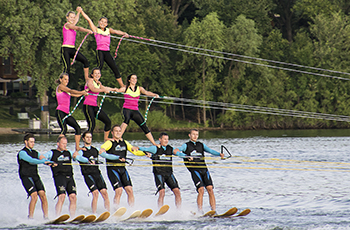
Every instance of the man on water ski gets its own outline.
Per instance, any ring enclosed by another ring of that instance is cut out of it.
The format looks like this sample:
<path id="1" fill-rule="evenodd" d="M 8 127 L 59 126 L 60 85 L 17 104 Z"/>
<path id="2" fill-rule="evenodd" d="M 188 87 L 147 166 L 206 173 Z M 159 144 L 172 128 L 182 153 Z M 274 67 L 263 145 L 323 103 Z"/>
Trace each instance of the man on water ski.
<path id="1" fill-rule="evenodd" d="M 39 154 L 34 148 L 35 141 L 34 134 L 29 133 L 24 136 L 24 142 L 25 146 L 17 155 L 17 159 L 19 166 L 19 176 L 22 182 L 22 184 L 26 191 L 28 195 L 31 199 L 29 205 L 29 213 L 28 218 L 31 219 L 33 218 L 35 208 L 37 200 L 39 195 L 42 205 L 42 209 L 45 219 L 48 219 L 48 203 L 46 195 L 44 186 L 38 173 L 38 169 L 37 165 L 42 164 L 49 163 L 44 156 Z"/>
<path id="2" fill-rule="evenodd" d="M 173 149 L 168 143 L 169 141 L 169 137 L 167 133 L 162 132 L 159 136 L 160 147 L 154 145 L 150 147 L 146 148 L 142 147 L 134 147 L 134 150 L 139 150 L 144 151 L 151 154 L 147 155 L 152 159 L 153 167 L 153 171 L 155 182 L 157 189 L 156 195 L 159 192 L 158 203 L 158 207 L 162 207 L 164 203 L 165 189 L 165 182 L 171 190 L 175 196 L 175 203 L 177 208 L 181 208 L 181 196 L 179 187 L 176 179 L 173 173 L 172 163 Z M 184 156 L 186 155 L 180 152 L 178 153 Z"/>
<path id="3" fill-rule="evenodd" d="M 177 155 L 180 151 L 188 156 L 183 160 L 192 177 L 192 179 L 197 189 L 198 194 L 197 197 L 197 203 L 198 209 L 202 214 L 203 210 L 203 204 L 204 186 L 208 192 L 209 198 L 209 202 L 212 210 L 216 211 L 216 203 L 213 188 L 213 183 L 207 167 L 205 161 L 204 152 L 208 152 L 214 155 L 219 156 L 223 159 L 224 154 L 211 149 L 201 142 L 197 141 L 199 134 L 198 129 L 191 129 L 189 135 L 190 141 L 182 145 L 181 147 L 174 150 Z"/>

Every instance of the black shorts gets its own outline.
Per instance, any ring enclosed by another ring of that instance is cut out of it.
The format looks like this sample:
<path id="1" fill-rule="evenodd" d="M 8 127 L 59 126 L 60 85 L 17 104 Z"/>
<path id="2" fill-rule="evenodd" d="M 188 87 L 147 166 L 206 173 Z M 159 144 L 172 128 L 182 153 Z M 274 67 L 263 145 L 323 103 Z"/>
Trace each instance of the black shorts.
<path id="1" fill-rule="evenodd" d="M 166 183 L 168 187 L 172 190 L 175 188 L 179 188 L 178 183 L 175 177 L 172 172 L 172 174 L 167 175 L 161 174 L 154 174 L 155 182 L 157 188 L 157 192 L 158 191 L 165 188 L 165 183 Z"/>
<path id="2" fill-rule="evenodd" d="M 73 176 L 57 175 L 58 176 L 54 176 L 54 181 L 57 193 L 57 196 L 67 193 L 69 195 L 74 193 L 75 195 L 76 193 L 76 187 L 75 182 Z"/>
<path id="3" fill-rule="evenodd" d="M 206 169 L 192 169 L 190 170 L 192 178 L 192 179 L 196 187 L 197 191 L 201 187 L 213 186 L 213 183 L 210 175 L 208 170 Z"/>
<path id="4" fill-rule="evenodd" d="M 22 182 L 22 184 L 26 191 L 29 197 L 33 192 L 37 192 L 42 190 L 45 191 L 44 185 L 43 184 L 38 174 L 33 176 L 20 176 L 20 178 Z"/>
<path id="5" fill-rule="evenodd" d="M 111 166 L 107 167 L 107 174 L 112 186 L 114 190 L 120 187 L 132 186 L 132 183 L 130 178 L 128 172 L 125 167 L 109 167 Z"/>
<path id="6" fill-rule="evenodd" d="M 99 191 L 103 189 L 107 189 L 106 184 L 101 174 L 91 174 L 89 175 L 83 175 L 84 177 L 85 182 L 90 191 L 92 192 L 97 189 L 99 190 Z"/>
<path id="7" fill-rule="evenodd" d="M 140 126 L 140 127 L 146 135 L 147 134 L 150 132 L 150 131 L 145 122 L 145 120 L 139 111 L 140 110 L 133 110 L 125 108 L 123 108 L 122 112 L 124 119 L 123 123 L 129 124 L 130 120 L 134 120 L 136 124 Z"/>

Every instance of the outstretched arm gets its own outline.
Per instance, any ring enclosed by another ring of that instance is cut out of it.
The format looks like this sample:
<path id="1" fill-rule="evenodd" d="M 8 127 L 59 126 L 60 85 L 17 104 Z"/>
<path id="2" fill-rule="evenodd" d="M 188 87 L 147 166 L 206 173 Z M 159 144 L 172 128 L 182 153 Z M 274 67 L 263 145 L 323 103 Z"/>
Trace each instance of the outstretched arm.
<path id="1" fill-rule="evenodd" d="M 78 97 L 84 95 L 86 95 L 87 94 L 85 90 L 81 91 L 76 90 L 72 89 L 69 88 L 61 84 L 58 87 L 58 92 L 64 92 L 69 93 L 72 95 L 70 96 Z"/>
<path id="2" fill-rule="evenodd" d="M 21 159 L 31 164 L 42 164 L 46 162 L 47 160 L 44 158 L 40 160 L 35 158 L 33 158 L 27 154 L 28 153 L 22 150 L 19 153 L 19 159 Z"/>
<path id="3" fill-rule="evenodd" d="M 81 150 L 79 151 L 77 151 L 73 153 L 70 151 L 71 154 L 74 159 L 75 160 L 76 160 L 82 163 L 90 163 L 88 159 L 89 158 L 87 158 L 81 155 L 83 155 L 83 154 Z"/>
<path id="4" fill-rule="evenodd" d="M 127 150 L 133 154 L 137 156 L 142 156 L 146 155 L 143 151 L 137 150 L 138 151 L 133 151 L 133 147 L 128 141 L 124 140 L 127 146 Z"/>
<path id="5" fill-rule="evenodd" d="M 95 93 L 101 93 L 106 92 L 107 94 L 110 90 L 111 91 L 109 87 L 108 88 L 104 87 L 101 83 L 100 88 L 96 88 L 93 83 L 93 79 L 89 78 L 91 79 L 88 79 L 87 84 L 88 89 Z"/>
<path id="6" fill-rule="evenodd" d="M 146 90 L 142 87 L 140 87 L 140 92 L 145 95 L 154 97 L 158 98 L 159 96 L 159 95 L 152 92 Z"/>
<path id="7" fill-rule="evenodd" d="M 109 29 L 111 34 L 116 34 L 122 36 L 124 36 L 128 38 L 129 36 L 127 33 L 119 30 L 115 30 L 111 28 Z"/>
<path id="8" fill-rule="evenodd" d="M 113 154 L 109 154 L 105 152 L 108 151 L 112 146 L 112 142 L 108 140 L 108 141 L 105 142 L 101 147 L 99 151 L 100 156 L 110 160 L 118 160 L 119 158 L 119 156 Z"/>
<path id="9" fill-rule="evenodd" d="M 217 156 L 221 156 L 223 159 L 224 155 L 223 153 L 220 153 L 216 151 L 211 149 L 203 143 L 204 151 L 207 152 L 211 153 L 213 155 Z"/>

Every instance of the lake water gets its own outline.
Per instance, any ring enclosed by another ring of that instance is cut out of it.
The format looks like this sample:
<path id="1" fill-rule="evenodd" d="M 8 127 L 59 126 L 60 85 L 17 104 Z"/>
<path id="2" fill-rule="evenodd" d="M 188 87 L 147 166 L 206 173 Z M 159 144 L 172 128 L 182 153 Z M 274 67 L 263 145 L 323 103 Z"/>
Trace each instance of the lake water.
<path id="1" fill-rule="evenodd" d="M 23 148 L 22 135 L 0 135 L 0 195 L 0 228 L 9 229 L 174 229 L 350 229 L 350 130 L 282 130 L 278 131 L 201 131 L 199 139 L 211 148 L 219 151 L 222 144 L 234 155 L 230 159 L 222 160 L 215 157 L 206 160 L 213 180 L 218 213 L 222 213 L 232 207 L 237 207 L 240 212 L 248 207 L 252 211 L 247 217 L 217 219 L 200 219 L 190 213 L 196 212 L 196 192 L 188 170 L 184 168 L 180 158 L 176 158 L 174 164 L 174 173 L 180 185 L 182 198 L 182 210 L 176 210 L 174 203 L 174 197 L 169 189 L 166 189 L 165 203 L 171 206 L 167 214 L 157 218 L 152 217 L 142 221 L 117 221 L 110 218 L 106 222 L 81 226 L 73 225 L 62 225 L 52 226 L 44 225 L 39 200 L 35 212 L 35 220 L 27 220 L 28 200 L 19 178 L 16 157 L 18 151 Z M 148 208 L 157 209 L 157 199 L 150 160 L 144 157 L 129 156 L 135 159 L 134 165 L 127 167 L 132 180 L 135 198 L 135 207 L 131 208 L 127 206 L 125 193 L 122 197 L 120 204 L 128 209 L 125 217 L 136 209 L 142 210 Z M 74 165 L 74 174 L 78 192 L 77 214 L 90 214 L 91 197 L 82 177 L 79 166 Z M 49 166 L 39 165 L 39 173 L 46 188 L 49 205 L 49 214 L 53 219 L 56 200 L 52 200 L 56 194 Z M 56 147 L 56 136 L 36 136 L 35 149 L 42 153 Z M 137 146 L 151 146 L 142 133 L 126 133 L 124 138 Z M 171 146 L 179 147 L 189 139 L 186 132 L 169 132 Z M 114 195 L 106 173 L 105 166 L 100 167 L 107 184 L 109 194 L 111 201 Z M 103 135 L 96 135 L 93 142 L 96 147 L 101 147 Z M 74 149 L 74 136 L 68 136 L 68 149 Z M 210 211 L 207 193 L 204 197 L 204 211 Z M 98 213 L 104 212 L 102 198 L 100 196 L 98 206 Z M 63 206 L 63 213 L 68 213 L 68 200 Z M 154 133 L 155 137 L 160 133 Z"/>

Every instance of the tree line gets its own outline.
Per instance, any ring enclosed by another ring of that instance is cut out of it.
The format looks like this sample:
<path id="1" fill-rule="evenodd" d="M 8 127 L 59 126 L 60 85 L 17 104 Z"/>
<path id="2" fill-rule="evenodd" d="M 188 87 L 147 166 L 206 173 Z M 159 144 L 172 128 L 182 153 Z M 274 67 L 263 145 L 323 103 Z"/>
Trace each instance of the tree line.
<path id="1" fill-rule="evenodd" d="M 100 17 L 107 16 L 109 26 L 135 36 L 200 48 L 206 56 L 141 44 L 122 40 L 116 60 L 124 81 L 127 75 L 133 73 L 137 74 L 139 83 L 146 89 L 161 95 L 256 106 L 342 115 L 350 115 L 350 109 L 348 105 L 350 81 L 280 69 L 285 67 L 281 62 L 317 68 L 308 71 L 320 74 L 325 74 L 320 69 L 349 72 L 350 29 L 349 24 L 350 3 L 346 0 L 165 0 L 115 0 L 101 1 L 7 0 L 0 0 L 0 56 L 13 55 L 16 69 L 21 77 L 32 76 L 43 106 L 47 104 L 48 98 L 53 96 L 48 92 L 56 88 L 55 81 L 63 69 L 60 50 L 62 42 L 62 27 L 66 21 L 65 14 L 80 5 L 96 25 Z M 161 104 L 154 108 L 163 111 L 168 117 L 196 122 L 207 126 L 240 129 L 301 128 L 335 128 L 348 127 L 347 122 L 340 122 L 298 118 L 212 109 L 189 107 L 167 104 Z M 93 35 L 89 35 L 81 48 L 81 52 L 89 59 L 91 68 L 97 65 L 95 54 L 96 45 Z M 72 66 L 70 81 L 70 88 L 81 88 L 84 84 L 82 64 L 78 63 Z M 118 86 L 113 74 L 105 64 L 101 80 L 106 86 Z M 216 56 L 225 56 L 224 52 L 239 55 L 226 59 L 211 57 L 207 50 L 216 50 Z M 111 53 L 117 47 L 119 40 L 112 38 Z M 88 23 L 81 17 L 78 26 L 88 28 Z M 326 75 L 347 78 L 347 75 L 331 72 Z M 84 38 L 85 33 L 77 32 L 77 44 Z M 121 108 L 122 100 L 114 100 L 116 108 Z M 276 61 L 272 65 L 282 68 L 270 68 L 268 60 Z M 303 71 L 299 66 L 288 66 L 287 68 Z M 250 64 L 242 61 L 254 62 L 260 65 Z M 253 57 L 257 59 L 248 59 L 243 57 Z"/>

